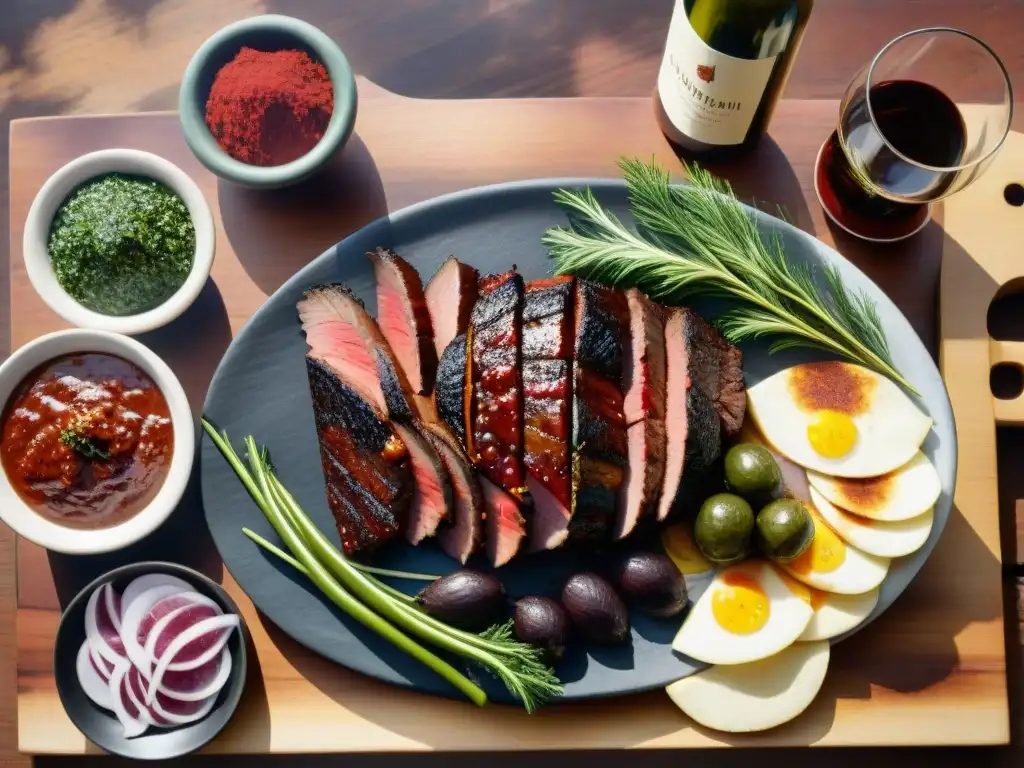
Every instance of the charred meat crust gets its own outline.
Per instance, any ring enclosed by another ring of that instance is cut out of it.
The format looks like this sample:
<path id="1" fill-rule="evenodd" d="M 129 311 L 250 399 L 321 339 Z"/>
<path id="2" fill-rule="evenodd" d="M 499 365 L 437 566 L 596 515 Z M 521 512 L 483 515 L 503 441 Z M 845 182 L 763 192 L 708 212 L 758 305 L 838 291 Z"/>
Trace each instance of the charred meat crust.
<path id="1" fill-rule="evenodd" d="M 689 307 L 682 310 L 686 315 L 686 333 L 691 352 L 691 374 L 695 383 L 711 402 L 715 411 L 722 420 L 726 438 L 735 436 L 741 428 L 745 413 L 746 403 L 745 387 L 742 372 L 742 351 L 725 341 L 715 328 Z"/>
<path id="2" fill-rule="evenodd" d="M 404 446 L 379 411 L 323 361 L 307 356 L 307 371 L 326 484 L 326 494 L 346 555 L 370 550 L 399 535 L 405 523 L 414 489 L 411 467 Z"/>
<path id="3" fill-rule="evenodd" d="M 626 302 L 623 293 L 580 279 L 575 286 L 575 341 L 573 409 L 573 502 L 569 539 L 574 542 L 605 540 L 609 537 L 627 462 L 627 442 L 623 403 L 623 358 L 629 326 Z"/>
<path id="4" fill-rule="evenodd" d="M 466 447 L 466 430 L 465 407 L 467 360 L 467 339 L 465 333 L 453 338 L 440 357 L 434 395 L 435 405 L 441 419 L 458 439 L 464 448 Z"/>
<path id="5" fill-rule="evenodd" d="M 522 394 L 520 346 L 522 323 L 523 279 L 515 270 L 501 274 L 482 277 L 479 282 L 479 294 L 473 310 L 471 328 L 468 334 L 471 348 L 470 372 L 473 388 L 471 407 L 472 436 L 467 435 L 469 454 L 480 471 L 496 485 L 522 501 L 527 496 L 522 461 Z"/>
<path id="6" fill-rule="evenodd" d="M 573 332 L 572 317 L 573 277 L 559 277 L 527 283 L 523 309 L 522 374 L 524 398 L 524 462 L 530 475 L 548 489 L 559 503 L 563 511 L 571 508 L 571 427 Z"/>

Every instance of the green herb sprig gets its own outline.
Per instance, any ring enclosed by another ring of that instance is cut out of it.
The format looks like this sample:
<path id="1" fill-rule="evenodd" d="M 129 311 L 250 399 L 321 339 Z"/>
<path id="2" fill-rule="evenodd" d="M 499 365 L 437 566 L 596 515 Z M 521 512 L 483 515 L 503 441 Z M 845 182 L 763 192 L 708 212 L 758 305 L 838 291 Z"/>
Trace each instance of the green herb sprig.
<path id="1" fill-rule="evenodd" d="M 787 260 L 779 235 L 765 239 L 758 230 L 755 217 L 736 198 L 729 184 L 698 166 L 687 166 L 688 185 L 672 185 L 668 173 L 655 163 L 625 158 L 619 162 L 628 190 L 631 211 L 639 227 L 632 229 L 599 204 L 590 189 L 556 191 L 555 200 L 570 210 L 570 227 L 552 227 L 543 236 L 559 274 L 571 274 L 619 287 L 638 287 L 654 299 L 672 304 L 703 296 L 733 299 L 740 304 L 717 319 L 715 324 L 731 343 L 771 336 L 771 353 L 794 347 L 824 349 L 888 376 L 913 392 L 917 392 L 894 366 L 875 305 L 865 293 L 848 290 L 836 266 L 828 264 L 821 267 L 824 291 L 815 284 L 813 268 L 806 262 Z"/>
<path id="2" fill-rule="evenodd" d="M 110 453 L 99 448 L 91 438 L 83 436 L 72 430 L 63 430 L 60 435 L 60 439 L 62 443 L 69 446 L 86 459 L 93 459 L 101 461 L 109 461 L 111 457 Z"/>

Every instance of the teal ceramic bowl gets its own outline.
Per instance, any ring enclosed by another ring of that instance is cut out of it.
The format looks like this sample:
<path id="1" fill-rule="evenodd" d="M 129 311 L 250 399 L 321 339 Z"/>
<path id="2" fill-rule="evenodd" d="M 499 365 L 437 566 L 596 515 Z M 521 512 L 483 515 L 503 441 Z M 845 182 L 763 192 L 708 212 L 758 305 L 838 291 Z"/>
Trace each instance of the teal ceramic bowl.
<path id="1" fill-rule="evenodd" d="M 179 94 L 179 118 L 186 142 L 198 160 L 217 176 L 244 186 L 269 189 L 295 184 L 315 174 L 344 146 L 354 127 L 357 110 L 357 95 L 354 77 L 347 59 L 333 40 L 315 26 L 295 18 L 279 15 L 261 15 L 230 24 L 217 32 L 200 46 L 185 70 Z M 323 138 L 309 153 L 287 164 L 269 167 L 255 166 L 236 160 L 222 150 L 205 124 L 206 104 L 211 86 L 218 71 L 245 46 L 264 51 L 285 50 L 301 50 L 325 66 L 334 89 L 334 111 Z"/>

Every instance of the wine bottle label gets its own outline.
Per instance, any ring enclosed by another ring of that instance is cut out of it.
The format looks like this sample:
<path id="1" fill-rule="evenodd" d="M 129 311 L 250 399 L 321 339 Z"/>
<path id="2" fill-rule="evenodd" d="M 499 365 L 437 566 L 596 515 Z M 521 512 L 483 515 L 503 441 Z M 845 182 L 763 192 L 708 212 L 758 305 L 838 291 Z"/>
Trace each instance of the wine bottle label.
<path id="1" fill-rule="evenodd" d="M 755 59 L 739 59 L 717 51 L 707 45 L 692 27 L 682 0 L 678 0 L 670 25 L 666 47 L 658 78 L 658 90 L 665 112 L 677 130 L 687 137 L 706 144 L 719 145 L 734 145 L 742 143 L 750 127 L 771 75 L 777 56 Z"/>

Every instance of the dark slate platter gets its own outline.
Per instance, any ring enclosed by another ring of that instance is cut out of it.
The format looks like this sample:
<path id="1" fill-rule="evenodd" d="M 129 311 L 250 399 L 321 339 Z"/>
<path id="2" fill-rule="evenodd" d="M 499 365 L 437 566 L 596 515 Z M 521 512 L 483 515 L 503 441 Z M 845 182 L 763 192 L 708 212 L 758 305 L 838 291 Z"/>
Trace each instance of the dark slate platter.
<path id="1" fill-rule="evenodd" d="M 380 245 L 394 249 L 418 269 L 425 282 L 451 253 L 483 272 L 504 271 L 514 263 L 528 281 L 550 274 L 550 262 L 539 238 L 547 227 L 565 224 L 564 214 L 551 200 L 555 188 L 591 186 L 600 201 L 628 221 L 624 184 L 614 180 L 546 179 L 473 189 L 427 201 L 372 223 L 324 253 L 291 278 L 252 317 L 228 349 L 213 378 L 204 409 L 206 417 L 228 432 L 237 449 L 247 434 L 270 448 L 281 479 L 320 527 L 338 542 L 326 501 L 303 357 L 307 349 L 294 307 L 305 289 L 318 283 L 341 281 L 363 300 L 372 315 L 376 312 L 373 272 L 364 254 Z M 271 528 L 210 440 L 204 435 L 200 459 L 203 502 L 210 531 L 229 571 L 261 612 L 301 644 L 346 667 L 381 680 L 438 695 L 458 695 L 449 684 L 334 608 L 300 575 L 256 547 L 240 531 L 246 526 L 275 541 Z M 867 291 L 877 304 L 896 365 L 922 394 L 919 404 L 936 422 L 923 448 L 940 473 L 944 492 L 935 508 L 935 524 L 926 545 L 914 555 L 893 563 L 870 621 L 886 610 L 908 585 L 932 552 L 950 514 L 956 470 L 956 437 L 950 402 L 934 361 L 902 313 L 862 272 L 815 238 L 775 218 L 758 213 L 763 230 L 779 232 L 790 258 L 837 263 L 847 285 Z M 566 701 L 616 695 L 658 688 L 700 669 L 701 665 L 675 654 L 669 647 L 680 620 L 655 620 L 633 613 L 631 642 L 603 649 L 575 643 L 557 670 L 565 685 Z M 515 560 L 498 573 L 511 595 L 555 594 L 564 578 L 581 567 L 601 567 L 610 553 L 574 554 L 555 552 Z M 431 543 L 414 549 L 403 542 L 389 544 L 373 561 L 379 566 L 430 573 L 445 573 L 456 565 Z M 764 346 L 746 343 L 743 348 L 748 386 L 793 363 L 812 359 L 812 353 L 796 350 L 769 357 Z M 495 701 L 510 701 L 501 685 L 474 670 Z M 420 584 L 395 584 L 413 592 Z M 706 307 L 709 317 L 721 307 Z"/>

